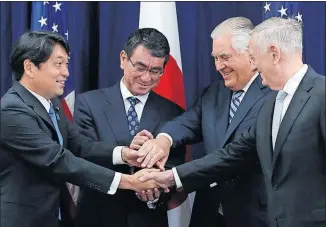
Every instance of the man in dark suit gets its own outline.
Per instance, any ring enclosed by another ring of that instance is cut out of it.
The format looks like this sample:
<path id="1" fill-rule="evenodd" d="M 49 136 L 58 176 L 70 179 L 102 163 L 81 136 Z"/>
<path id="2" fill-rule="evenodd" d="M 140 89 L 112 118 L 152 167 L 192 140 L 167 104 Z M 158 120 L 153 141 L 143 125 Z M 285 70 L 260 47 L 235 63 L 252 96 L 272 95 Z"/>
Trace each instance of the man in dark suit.
<path id="1" fill-rule="evenodd" d="M 203 140 L 205 147 L 205 155 L 223 147 L 230 142 L 236 139 L 255 122 L 259 109 L 264 102 L 270 89 L 261 83 L 261 77 L 252 65 L 247 51 L 249 43 L 250 33 L 254 27 L 249 19 L 242 17 L 234 17 L 226 20 L 219 24 L 212 32 L 213 47 L 212 54 L 215 60 L 216 69 L 224 78 L 210 86 L 203 95 L 191 109 L 162 128 L 162 132 L 168 133 L 172 138 L 174 144 L 199 142 Z M 266 194 L 261 169 L 259 163 L 251 168 L 235 173 L 233 178 L 225 182 L 214 183 L 207 187 L 196 191 L 190 226 L 194 227 L 203 225 L 207 227 L 223 226 L 223 221 L 227 227 L 262 227 L 267 226 Z M 223 216 L 218 215 L 219 201 Z"/>
<path id="2" fill-rule="evenodd" d="M 135 152 L 149 138 L 153 138 L 164 123 L 181 114 L 183 110 L 179 106 L 151 91 L 159 82 L 168 58 L 170 50 L 168 42 L 165 36 L 155 29 L 150 28 L 138 29 L 129 36 L 120 55 L 121 65 L 123 72 L 123 78 L 117 84 L 108 88 L 87 92 L 78 96 L 75 104 L 74 121 L 82 134 L 96 141 L 107 141 L 113 149 L 107 152 L 107 156 L 113 158 L 114 170 L 127 174 L 135 169 L 124 162 L 122 152 Z M 159 198 L 159 190 L 154 194 L 150 191 L 143 193 L 142 198 L 137 198 L 134 192 L 118 191 L 115 196 L 107 197 L 86 188 L 82 188 L 78 201 L 78 211 L 76 219 L 76 227 L 92 226 L 101 227 L 125 227 L 140 226 L 144 227 L 157 226 L 168 227 L 166 203 L 158 206 L 162 201 L 154 202 L 150 201 Z M 185 151 L 185 146 L 178 146 L 170 156 L 166 166 L 171 167 L 184 163 Z M 102 157 L 89 160 L 106 168 L 111 163 Z"/>
<path id="3" fill-rule="evenodd" d="M 206 155 L 224 146 L 237 138 L 254 123 L 259 110 L 270 90 L 267 86 L 262 85 L 260 76 L 252 65 L 247 51 L 251 32 L 254 27 L 249 19 L 242 17 L 235 17 L 226 20 L 217 26 L 212 32 L 213 46 L 212 55 L 215 60 L 216 69 L 222 75 L 223 79 L 211 85 L 196 102 L 194 106 L 181 115 L 165 125 L 160 131 L 168 134 L 173 141 L 173 145 L 191 144 L 204 141 Z M 218 226 L 239 227 L 265 227 L 267 222 L 266 199 L 262 173 L 258 162 L 254 167 L 233 173 L 233 178 L 226 182 L 220 181 L 207 186 L 196 192 L 190 226 L 195 227 L 199 226 L 212 227 Z M 221 202 L 223 213 L 223 217 L 217 212 Z"/>
<path id="4" fill-rule="evenodd" d="M 260 110 L 255 124 L 235 141 L 229 144 L 223 149 L 217 150 L 201 159 L 195 161 L 158 175 L 151 173 L 142 180 L 153 178 L 162 183 L 163 187 L 174 185 L 176 180 L 177 187 L 182 187 L 186 191 L 191 191 L 216 179 L 227 177 L 233 170 L 245 165 L 250 166 L 259 159 L 263 172 L 267 190 L 269 222 L 271 227 L 324 227 L 326 223 L 326 170 L 325 157 L 326 153 L 325 90 L 325 77 L 318 74 L 309 66 L 302 63 L 302 28 L 300 23 L 293 19 L 271 18 L 258 25 L 253 31 L 249 46 L 249 52 L 252 60 L 262 75 L 263 83 L 279 93 L 270 95 Z M 253 152 L 256 146 L 258 152 Z"/>
<path id="5" fill-rule="evenodd" d="M 111 149 L 109 143 L 93 142 L 83 136 L 72 126 L 68 122 L 60 108 L 59 100 L 55 97 L 63 94 L 63 88 L 69 74 L 67 65 L 68 61 L 69 46 L 65 40 L 57 34 L 46 32 L 28 32 L 23 34 L 13 48 L 11 56 L 11 66 L 14 73 L 14 84 L 1 99 L 1 129 L 0 152 L 0 227 L 56 227 L 61 224 L 71 226 L 68 220 L 66 200 L 60 201 L 60 197 L 69 193 L 64 182 L 68 182 L 107 194 L 115 194 L 117 188 L 139 191 L 156 187 L 154 180 L 145 186 L 137 180 L 137 174 L 130 176 L 112 171 L 75 156 L 95 156 L 94 151 L 108 153 Z M 106 166 L 113 166 L 112 162 Z"/>

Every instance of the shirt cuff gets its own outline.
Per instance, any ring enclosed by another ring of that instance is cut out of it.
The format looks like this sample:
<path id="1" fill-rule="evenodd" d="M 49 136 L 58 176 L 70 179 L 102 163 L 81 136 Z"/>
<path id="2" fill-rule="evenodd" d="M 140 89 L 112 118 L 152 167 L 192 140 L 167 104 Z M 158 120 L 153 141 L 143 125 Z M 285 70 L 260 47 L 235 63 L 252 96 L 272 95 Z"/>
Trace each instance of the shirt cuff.
<path id="1" fill-rule="evenodd" d="M 168 138 L 170 141 L 171 147 L 173 144 L 173 140 L 171 136 L 169 134 L 165 133 L 160 133 L 155 137 L 158 138 L 160 136 L 164 136 Z"/>
<path id="2" fill-rule="evenodd" d="M 179 189 L 183 187 L 183 186 L 180 179 L 176 169 L 177 168 L 173 167 L 172 170 L 176 184 L 176 188 Z"/>
<path id="3" fill-rule="evenodd" d="M 122 148 L 126 147 L 124 146 L 116 146 L 113 150 L 113 156 L 112 154 L 113 160 L 112 159 L 113 165 L 126 164 L 122 159 Z"/>
<path id="4" fill-rule="evenodd" d="M 217 184 L 217 182 L 213 182 L 215 183 L 210 184 L 211 189 L 212 188 L 216 186 Z"/>
<path id="5" fill-rule="evenodd" d="M 115 194 L 117 190 L 120 183 L 120 182 L 122 175 L 121 173 L 116 172 L 112 182 L 109 189 L 108 194 L 113 195 Z"/>
<path id="6" fill-rule="evenodd" d="M 157 198 L 152 201 L 147 201 L 147 205 L 149 209 L 155 209 L 156 207 L 156 203 L 158 202 L 159 198 Z"/>

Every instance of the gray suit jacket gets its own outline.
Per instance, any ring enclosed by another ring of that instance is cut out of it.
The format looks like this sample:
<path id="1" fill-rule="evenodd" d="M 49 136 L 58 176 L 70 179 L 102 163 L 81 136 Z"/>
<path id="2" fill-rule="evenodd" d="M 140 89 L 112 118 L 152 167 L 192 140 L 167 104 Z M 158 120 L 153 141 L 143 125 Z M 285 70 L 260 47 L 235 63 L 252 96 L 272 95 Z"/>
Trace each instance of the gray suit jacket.
<path id="1" fill-rule="evenodd" d="M 326 199 L 325 195 L 326 187 L 326 167 L 325 158 L 326 154 L 325 145 L 326 140 L 325 125 L 325 77 L 317 74 L 310 66 L 307 72 L 296 91 L 287 110 L 280 127 L 274 151 L 272 149 L 271 131 L 273 111 L 276 95 L 272 93 L 259 112 L 256 123 L 238 139 L 227 145 L 224 149 L 218 150 L 198 160 L 176 167 L 185 191 L 192 191 L 201 186 L 228 175 L 233 170 L 259 158 L 263 172 L 267 190 L 269 218 L 270 227 L 325 227 L 325 212 Z"/>

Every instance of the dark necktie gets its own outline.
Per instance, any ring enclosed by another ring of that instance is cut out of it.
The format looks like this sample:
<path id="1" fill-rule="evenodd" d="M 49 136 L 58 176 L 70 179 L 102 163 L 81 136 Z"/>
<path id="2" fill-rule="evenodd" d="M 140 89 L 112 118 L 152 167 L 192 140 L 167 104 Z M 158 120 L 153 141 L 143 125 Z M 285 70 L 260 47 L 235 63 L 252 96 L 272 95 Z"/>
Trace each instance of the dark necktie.
<path id="1" fill-rule="evenodd" d="M 126 99 L 130 102 L 131 105 L 127 112 L 127 118 L 128 122 L 129 132 L 132 137 L 135 136 L 138 130 L 139 126 L 139 122 L 137 114 L 135 110 L 135 105 L 140 101 L 138 98 L 134 97 L 130 97 Z"/>

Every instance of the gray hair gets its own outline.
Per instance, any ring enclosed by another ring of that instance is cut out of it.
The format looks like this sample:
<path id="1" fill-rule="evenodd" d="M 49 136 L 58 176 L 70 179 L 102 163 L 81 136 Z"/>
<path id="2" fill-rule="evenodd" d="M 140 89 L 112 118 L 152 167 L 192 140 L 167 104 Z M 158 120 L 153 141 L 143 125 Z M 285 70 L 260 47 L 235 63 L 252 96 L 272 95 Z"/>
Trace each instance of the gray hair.
<path id="1" fill-rule="evenodd" d="M 221 23 L 213 30 L 211 34 L 211 38 L 214 40 L 215 39 L 219 36 L 226 35 L 230 34 L 232 38 L 232 47 L 238 52 L 248 51 L 249 42 L 251 35 L 251 33 L 254 27 L 252 23 L 248 18 L 242 17 L 234 17 L 226 20 Z"/>
<path id="2" fill-rule="evenodd" d="M 267 49 L 270 44 L 273 44 L 279 47 L 282 51 L 287 53 L 291 53 L 299 51 L 302 52 L 302 41 L 303 33 L 302 24 L 298 22 L 294 19 L 290 18 L 287 19 L 278 17 L 273 17 L 266 20 L 261 23 L 254 28 L 253 33 L 256 38 L 256 42 L 257 46 L 261 49 L 261 54 L 266 53 Z"/>

